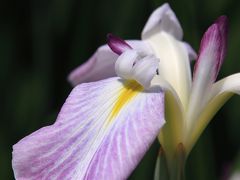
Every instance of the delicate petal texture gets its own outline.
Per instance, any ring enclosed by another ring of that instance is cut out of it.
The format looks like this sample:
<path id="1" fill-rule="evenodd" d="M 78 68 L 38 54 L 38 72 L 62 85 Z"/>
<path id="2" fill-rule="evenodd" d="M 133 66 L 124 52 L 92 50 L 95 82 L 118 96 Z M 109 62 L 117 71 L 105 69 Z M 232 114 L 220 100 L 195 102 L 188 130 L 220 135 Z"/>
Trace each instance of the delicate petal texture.
<path id="1" fill-rule="evenodd" d="M 111 49 L 114 52 L 119 55 L 123 53 L 123 52 L 127 50 L 132 49 L 132 47 L 123 40 L 122 39 L 118 37 L 113 35 L 114 34 L 108 34 L 107 37 L 108 45 Z"/>
<path id="2" fill-rule="evenodd" d="M 225 103 L 234 93 L 240 95 L 240 73 L 236 74 L 232 75 L 225 78 L 213 84 L 213 87 L 208 91 L 209 93 L 205 95 L 208 101 L 205 105 L 204 108 L 198 113 L 200 114 L 195 122 L 194 128 L 189 132 L 188 137 L 191 137 L 188 143 L 190 147 L 188 148 L 190 152 L 192 146 L 193 146 L 199 137 L 202 132 L 208 124 L 215 114 Z"/>
<path id="3" fill-rule="evenodd" d="M 151 83 L 151 81 L 155 75 L 156 75 L 158 70 L 159 60 L 154 55 L 150 55 L 144 56 L 140 51 L 140 53 L 134 50 L 127 50 L 120 55 L 115 64 L 115 68 L 116 74 L 120 77 L 125 78 L 123 79 L 135 80 L 145 88 L 149 88 Z"/>
<path id="4" fill-rule="evenodd" d="M 156 57 L 152 55 L 153 56 L 147 56 L 140 60 L 135 63 L 133 67 L 133 74 L 134 80 L 135 80 L 139 83 L 145 88 L 149 88 L 152 80 L 155 75 L 156 75 L 158 71 L 159 61 Z"/>
<path id="5" fill-rule="evenodd" d="M 115 71 L 118 76 L 123 78 L 126 79 L 131 79 L 133 78 L 132 71 L 134 64 L 141 58 L 138 52 L 134 50 L 127 50 L 119 56 L 115 64 Z"/>
<path id="6" fill-rule="evenodd" d="M 221 34 L 219 28 L 217 24 L 213 24 L 213 25 L 209 27 L 207 31 L 205 33 L 201 41 L 199 56 L 194 68 L 194 82 L 196 78 L 201 78 L 203 82 L 204 81 L 208 82 L 211 81 L 211 82 L 215 81 L 217 75 L 218 67 L 220 59 L 221 54 L 222 40 Z"/>
<path id="7" fill-rule="evenodd" d="M 199 57 L 194 68 L 194 76 L 198 76 L 195 74 L 199 73 L 199 76 L 207 76 L 206 78 L 212 80 L 210 81 L 215 81 L 224 59 L 226 53 L 227 45 L 228 23 L 227 17 L 225 16 L 220 16 L 215 22 L 212 26 L 210 26 L 204 35 L 201 42 L 200 48 Z"/>
<path id="8" fill-rule="evenodd" d="M 155 34 L 161 32 L 159 31 L 164 31 L 170 34 L 176 38 L 176 39 L 181 40 L 183 36 L 183 31 L 179 22 L 176 16 L 170 7 L 168 3 L 165 3 L 165 4 L 158 8 L 152 13 L 145 26 L 142 32 L 142 39 L 146 39 Z"/>
<path id="9" fill-rule="evenodd" d="M 98 49 L 88 61 L 81 65 L 71 72 L 68 78 L 69 82 L 74 86 L 81 83 L 85 82 L 89 82 L 96 81 L 111 77 L 116 76 L 115 70 L 114 68 L 116 60 L 119 56 L 113 52 L 112 51 L 108 46 L 109 45 L 104 45 L 98 48 Z M 152 53 L 152 51 L 149 45 L 143 41 L 134 40 L 125 41 L 128 43 L 128 44 L 136 50 L 147 54 Z"/>
<path id="10" fill-rule="evenodd" d="M 221 52 L 220 54 L 221 48 L 221 34 L 219 28 L 217 24 L 214 24 L 208 28 L 203 37 L 201 42 L 199 56 L 196 62 L 194 69 L 194 74 L 193 85 L 192 90 L 190 96 L 189 106 L 186 119 L 187 123 L 187 137 L 192 132 L 198 118 L 201 114 L 203 109 L 208 101 L 206 97 L 206 92 L 209 92 L 212 84 L 216 80 L 217 68 L 219 63 Z"/>
<path id="11" fill-rule="evenodd" d="M 160 59 L 159 68 L 159 76 L 166 80 L 175 90 L 180 99 L 182 103 L 184 108 L 186 107 L 188 103 L 188 99 L 190 91 L 191 83 L 192 82 L 191 75 L 190 63 L 188 54 L 187 49 L 183 46 L 182 42 L 177 40 L 167 33 L 163 32 L 156 34 L 147 40 L 146 41 L 150 44 L 153 49 L 156 56 L 156 57 Z"/>
<path id="12" fill-rule="evenodd" d="M 189 107 L 187 116 L 188 126 L 188 131 L 193 131 L 192 128 L 201 114 L 203 109 L 208 101 L 209 100 L 206 95 L 206 92 L 210 92 L 212 84 L 215 81 L 222 63 L 223 59 L 225 55 L 226 47 L 226 42 L 227 22 L 226 18 L 222 16 L 211 26 L 208 29 L 205 33 L 202 39 L 200 47 L 199 56 L 195 65 L 194 70 L 194 75 L 192 91 L 190 97 Z"/>
<path id="13" fill-rule="evenodd" d="M 71 72 L 68 78 L 69 82 L 74 86 L 75 86 L 80 83 L 87 82 L 96 81 L 110 77 L 115 76 L 114 64 L 118 56 L 118 55 L 113 52 L 112 51 L 108 46 L 109 45 L 104 45 L 99 47 L 89 60 L 75 69 Z"/>
<path id="14" fill-rule="evenodd" d="M 84 179 L 113 180 L 118 180 L 126 179 L 131 172 L 136 166 L 155 138 L 164 122 L 163 114 L 164 110 L 163 94 L 156 86 L 144 92 L 140 85 L 135 82 L 123 82 L 118 78 L 111 78 L 106 80 L 100 81 L 94 83 L 82 84 L 76 87 L 69 96 L 64 105 L 56 121 L 53 125 L 43 128 L 26 137 L 13 146 L 13 167 L 16 180 L 57 179 L 68 179 L 79 180 Z"/>
<path id="15" fill-rule="evenodd" d="M 231 93 L 235 93 L 240 95 L 240 73 L 238 73 L 227 77 L 219 81 L 214 84 L 212 89 L 211 92 L 210 98 L 212 98 L 221 95 L 223 93 L 227 93 L 227 92 Z"/>

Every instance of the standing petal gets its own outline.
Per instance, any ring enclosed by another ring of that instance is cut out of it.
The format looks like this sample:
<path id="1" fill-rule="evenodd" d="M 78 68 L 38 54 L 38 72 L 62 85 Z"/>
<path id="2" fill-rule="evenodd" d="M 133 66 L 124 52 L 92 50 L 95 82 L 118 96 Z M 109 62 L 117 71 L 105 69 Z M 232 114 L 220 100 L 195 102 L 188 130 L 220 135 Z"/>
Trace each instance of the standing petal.
<path id="1" fill-rule="evenodd" d="M 226 16 L 221 16 L 215 21 L 216 25 L 217 23 L 221 34 L 222 39 L 222 43 L 220 59 L 218 67 L 218 72 L 216 73 L 218 73 L 220 69 L 226 54 L 227 48 L 228 32 L 228 20 Z"/>
<path id="2" fill-rule="evenodd" d="M 83 64 L 81 65 L 71 72 L 68 78 L 69 82 L 74 86 L 84 82 L 91 82 L 101 80 L 107 78 L 116 76 L 115 70 L 114 66 L 115 66 L 116 59 L 118 58 L 118 55 L 113 52 L 109 47 L 108 45 L 102 45 L 104 46 L 99 47 L 92 57 Z M 151 53 L 152 51 L 148 44 L 143 41 L 133 40 L 129 40 L 125 42 L 136 50 L 145 53 Z"/>
<path id="3" fill-rule="evenodd" d="M 163 101 L 164 97 L 162 92 L 157 88 L 153 88 L 146 91 L 137 83 L 132 81 L 123 81 L 118 78 L 112 78 L 98 82 L 83 84 L 76 87 L 69 96 L 64 105 L 56 121 L 53 125 L 43 128 L 26 137 L 13 146 L 13 168 L 16 179 L 26 179 L 30 180 L 41 179 L 80 179 L 126 179 L 141 159 L 157 135 L 164 122 L 163 111 L 164 113 Z"/>
<path id="4" fill-rule="evenodd" d="M 179 22 L 176 16 L 170 7 L 168 3 L 165 3 L 165 4 L 156 9 L 151 15 L 146 24 L 142 32 L 142 39 L 146 39 L 155 34 L 161 32 L 159 31 L 164 31 L 170 34 L 176 38 L 176 39 L 181 40 L 183 36 L 183 31 Z"/>
<path id="5" fill-rule="evenodd" d="M 83 64 L 78 67 L 72 71 L 68 77 L 68 81 L 74 86 L 84 82 L 89 82 L 96 81 L 110 77 L 115 76 L 115 72 L 114 68 L 115 60 L 117 59 L 118 55 L 117 55 L 113 52 L 111 50 L 108 46 L 109 45 L 104 45 L 99 47 L 95 53 Z"/>
<path id="6" fill-rule="evenodd" d="M 217 24 L 213 24 L 213 25 L 209 27 L 207 31 L 205 33 L 201 41 L 199 56 L 197 61 L 194 67 L 194 81 L 199 81 L 210 82 L 210 83 L 214 82 L 217 76 L 218 66 L 220 62 L 221 53 L 222 41 L 221 33 Z"/>
<path id="7" fill-rule="evenodd" d="M 210 82 L 208 81 L 214 82 L 216 79 L 219 71 L 223 62 L 226 52 L 227 41 L 228 23 L 226 16 L 222 16 L 217 19 L 213 25 L 208 28 L 208 29 L 205 33 L 201 41 L 199 56 L 194 68 L 194 78 L 198 78 L 195 76 L 200 76 L 199 78 L 205 77 L 202 81 Z"/>
<path id="8" fill-rule="evenodd" d="M 201 129 L 202 125 L 198 125 L 203 122 L 198 117 L 203 115 L 203 111 L 209 102 L 211 98 L 206 92 L 212 92 L 212 85 L 216 79 L 224 58 L 226 50 L 227 28 L 227 20 L 225 16 L 221 16 L 221 17 L 217 19 L 213 25 L 208 28 L 203 37 L 201 43 L 199 52 L 199 56 L 195 65 L 194 70 L 194 76 L 192 89 L 190 97 L 189 107 L 186 120 L 187 128 L 186 139 L 190 136 L 195 137 L 198 135 L 191 135 L 196 132 L 199 135 L 200 130 L 195 129 Z M 193 140 L 187 144 L 193 145 Z M 210 107 L 206 112 L 209 112 Z M 202 118 L 205 119 L 210 119 L 208 118 Z"/>
<path id="9" fill-rule="evenodd" d="M 240 73 L 238 73 L 227 77 L 213 84 L 213 86 L 209 92 L 208 93 L 208 98 L 209 100 L 200 113 L 200 115 L 196 121 L 196 123 L 189 136 L 190 137 L 191 137 L 187 145 L 189 150 L 190 151 L 192 147 L 193 146 L 200 135 L 205 128 L 218 110 L 225 104 L 225 102 L 235 94 L 236 94 L 240 95 Z"/>

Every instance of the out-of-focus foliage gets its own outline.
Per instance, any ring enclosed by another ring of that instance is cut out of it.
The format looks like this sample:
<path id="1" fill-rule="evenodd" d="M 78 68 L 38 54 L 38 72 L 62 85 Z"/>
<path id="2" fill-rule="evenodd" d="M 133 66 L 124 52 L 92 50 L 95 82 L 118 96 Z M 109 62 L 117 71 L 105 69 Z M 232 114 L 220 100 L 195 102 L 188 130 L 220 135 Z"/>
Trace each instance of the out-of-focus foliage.
<path id="1" fill-rule="evenodd" d="M 0 96 L 0 112 L 1 116 L 0 135 L 0 179 L 13 179 L 13 173 L 11 167 L 11 157 L 12 145 L 25 136 L 43 126 L 53 123 L 60 108 L 71 89 L 66 80 L 67 75 L 73 68 L 82 63 L 91 55 L 98 46 L 105 43 L 106 33 L 111 32 L 125 39 L 139 39 L 143 26 L 153 9 L 162 4 L 163 0 L 33 0 L 0 0 L 0 79 L 1 83 Z M 187 179 L 201 180 L 218 179 L 224 172 L 225 166 L 231 165 L 240 147 L 240 113 L 239 109 L 240 99 L 235 96 L 216 116 L 192 152 L 187 163 Z M 230 20 L 230 30 L 228 54 L 221 72 L 220 77 L 240 71 L 240 59 L 239 55 L 240 47 L 240 2 L 236 0 L 183 0 L 179 1 L 171 0 L 170 5 L 176 13 L 183 27 L 185 34 L 185 40 L 191 43 L 197 50 L 202 33 L 219 15 L 226 14 Z M 129 179 L 152 179 L 158 146 L 157 141 L 133 174 Z"/>

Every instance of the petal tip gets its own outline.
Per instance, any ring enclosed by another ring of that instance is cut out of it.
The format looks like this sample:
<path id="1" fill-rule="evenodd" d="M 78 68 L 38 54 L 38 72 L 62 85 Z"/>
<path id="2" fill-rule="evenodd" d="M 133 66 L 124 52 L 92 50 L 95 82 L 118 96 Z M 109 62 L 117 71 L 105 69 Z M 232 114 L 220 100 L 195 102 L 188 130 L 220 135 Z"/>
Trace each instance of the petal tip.
<path id="1" fill-rule="evenodd" d="M 129 49 L 132 49 L 130 45 L 122 39 L 110 33 L 108 33 L 107 36 L 107 43 L 109 47 L 110 47 L 112 51 L 119 55 L 123 53 L 125 51 Z"/>

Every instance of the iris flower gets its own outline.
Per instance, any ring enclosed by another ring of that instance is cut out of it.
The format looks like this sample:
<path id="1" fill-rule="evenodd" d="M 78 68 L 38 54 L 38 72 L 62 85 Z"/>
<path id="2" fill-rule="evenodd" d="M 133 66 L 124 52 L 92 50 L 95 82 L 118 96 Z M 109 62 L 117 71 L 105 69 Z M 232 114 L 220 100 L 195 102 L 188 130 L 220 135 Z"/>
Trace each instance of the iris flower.
<path id="1" fill-rule="evenodd" d="M 231 75 L 215 83 L 216 78 L 222 64 L 226 50 L 227 20 L 225 16 L 219 17 L 203 36 L 198 57 L 190 45 L 182 41 L 183 31 L 174 13 L 167 3 L 153 11 L 142 32 L 142 40 L 133 40 L 125 41 L 112 35 L 108 35 L 108 45 L 102 45 L 87 62 L 74 70 L 69 76 L 69 80 L 75 87 L 64 104 L 54 124 L 40 129 L 21 140 L 13 146 L 13 157 L 12 161 L 15 179 L 104 179 L 126 179 L 134 169 L 157 136 L 166 157 L 169 174 L 174 173 L 179 152 L 183 157 L 184 161 L 202 132 L 219 108 L 235 93 L 239 93 L 240 85 L 240 74 Z M 190 65 L 190 59 L 197 59 L 192 76 Z"/>

